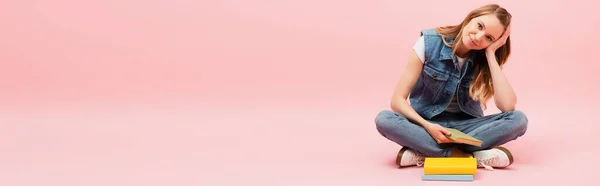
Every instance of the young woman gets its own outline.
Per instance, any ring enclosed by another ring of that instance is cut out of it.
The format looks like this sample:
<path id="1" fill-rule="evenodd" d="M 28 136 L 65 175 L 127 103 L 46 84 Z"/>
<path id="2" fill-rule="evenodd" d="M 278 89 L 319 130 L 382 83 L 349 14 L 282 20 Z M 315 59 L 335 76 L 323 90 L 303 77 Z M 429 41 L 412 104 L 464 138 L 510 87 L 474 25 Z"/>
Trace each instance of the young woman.
<path id="1" fill-rule="evenodd" d="M 503 74 L 502 69 L 510 53 L 510 30 L 511 14 L 497 4 L 489 4 L 471 11 L 459 25 L 434 28 L 423 30 L 420 37 L 410 53 L 409 61 L 398 83 L 391 100 L 391 110 L 383 110 L 376 117 L 375 121 L 377 130 L 382 136 L 402 146 L 395 162 L 401 167 L 417 165 L 421 166 L 425 157 L 476 157 L 479 166 L 489 169 L 506 167 L 513 163 L 513 157 L 509 150 L 500 146 L 523 135 L 526 131 L 528 120 L 524 113 L 515 109 L 517 98 L 511 86 Z M 446 136 L 451 134 L 446 128 L 456 129 L 484 141 L 481 147 L 451 142 Z M 482 115 L 487 102 L 493 96 L 500 113 L 486 116 Z"/>

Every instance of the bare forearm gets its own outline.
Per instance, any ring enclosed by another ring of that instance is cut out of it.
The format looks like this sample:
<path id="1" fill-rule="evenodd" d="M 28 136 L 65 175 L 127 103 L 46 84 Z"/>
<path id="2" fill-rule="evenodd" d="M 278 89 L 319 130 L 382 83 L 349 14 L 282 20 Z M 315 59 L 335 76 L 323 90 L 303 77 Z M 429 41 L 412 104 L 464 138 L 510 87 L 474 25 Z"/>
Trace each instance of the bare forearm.
<path id="1" fill-rule="evenodd" d="M 428 127 L 426 126 L 432 123 L 427 121 L 422 117 L 410 106 L 406 100 L 394 100 L 391 104 L 392 110 L 396 112 L 401 114 L 411 121 L 424 127 Z"/>
<path id="2" fill-rule="evenodd" d="M 491 73 L 494 90 L 494 98 L 496 106 L 503 112 L 514 110 L 517 100 L 515 92 L 506 78 L 503 73 L 502 70 L 498 64 L 496 59 L 495 54 L 488 53 L 487 57 L 489 66 Z"/>

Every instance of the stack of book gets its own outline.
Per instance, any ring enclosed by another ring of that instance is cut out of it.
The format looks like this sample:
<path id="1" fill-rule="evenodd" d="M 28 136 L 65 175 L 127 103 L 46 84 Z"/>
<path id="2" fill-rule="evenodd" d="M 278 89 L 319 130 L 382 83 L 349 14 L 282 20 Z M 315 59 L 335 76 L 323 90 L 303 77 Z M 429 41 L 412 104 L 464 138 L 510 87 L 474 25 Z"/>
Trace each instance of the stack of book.
<path id="1" fill-rule="evenodd" d="M 424 171 L 422 176 L 422 180 L 427 181 L 473 181 L 477 170 L 477 163 L 476 158 L 472 157 L 426 157 L 424 163 Z M 461 143 L 481 147 L 483 142 L 480 140 L 462 132 L 456 129 L 448 128 L 446 129 L 452 133 L 446 136 L 455 143 Z"/>
<path id="2" fill-rule="evenodd" d="M 462 158 L 456 157 L 426 157 L 424 163 L 424 171 L 422 177 L 422 181 L 473 181 L 477 170 L 477 163 L 475 158 L 469 157 Z"/>

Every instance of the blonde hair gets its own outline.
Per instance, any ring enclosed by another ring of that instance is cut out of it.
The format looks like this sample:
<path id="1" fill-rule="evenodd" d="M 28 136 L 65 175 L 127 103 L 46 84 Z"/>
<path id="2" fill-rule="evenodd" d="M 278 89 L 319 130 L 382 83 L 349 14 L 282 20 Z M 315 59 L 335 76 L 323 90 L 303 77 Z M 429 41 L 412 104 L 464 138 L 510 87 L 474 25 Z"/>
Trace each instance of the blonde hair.
<path id="1" fill-rule="evenodd" d="M 453 54 L 455 54 L 458 45 L 462 39 L 462 32 L 464 27 L 474 18 L 489 14 L 494 14 L 505 28 L 509 25 L 512 17 L 510 13 L 505 9 L 496 4 L 489 4 L 473 10 L 467 15 L 461 23 L 457 25 L 437 27 L 436 30 L 442 37 L 443 42 L 449 47 L 453 47 Z M 475 73 L 475 78 L 469 89 L 469 94 L 473 100 L 481 102 L 484 109 L 486 109 L 487 102 L 494 94 L 494 90 L 491 75 L 486 57 L 477 57 L 474 62 L 476 66 Z M 510 37 L 508 37 L 505 44 L 495 51 L 496 59 L 501 68 L 505 64 L 507 59 L 510 54 Z M 446 38 L 453 38 L 455 42 L 451 45 L 447 43 Z"/>

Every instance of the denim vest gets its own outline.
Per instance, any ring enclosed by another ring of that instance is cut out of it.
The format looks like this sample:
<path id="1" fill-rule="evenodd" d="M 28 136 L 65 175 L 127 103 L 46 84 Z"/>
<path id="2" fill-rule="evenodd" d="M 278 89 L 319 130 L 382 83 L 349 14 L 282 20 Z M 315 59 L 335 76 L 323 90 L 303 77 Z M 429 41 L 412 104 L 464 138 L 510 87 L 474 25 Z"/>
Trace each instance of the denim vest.
<path id="1" fill-rule="evenodd" d="M 426 119 L 430 119 L 444 111 L 452 101 L 454 94 L 458 94 L 457 101 L 461 111 L 469 115 L 476 117 L 483 117 L 483 111 L 479 101 L 475 101 L 469 97 L 469 87 L 474 78 L 475 69 L 474 62 L 475 57 L 485 57 L 482 53 L 474 52 L 467 58 L 461 70 L 459 71 L 458 59 L 452 53 L 452 48 L 445 45 L 440 35 L 432 28 L 421 31 L 421 35 L 424 39 L 425 53 L 423 70 L 420 77 L 411 91 L 409 98 L 412 107 L 417 113 Z M 446 41 L 451 45 L 454 41 L 446 37 Z"/>

